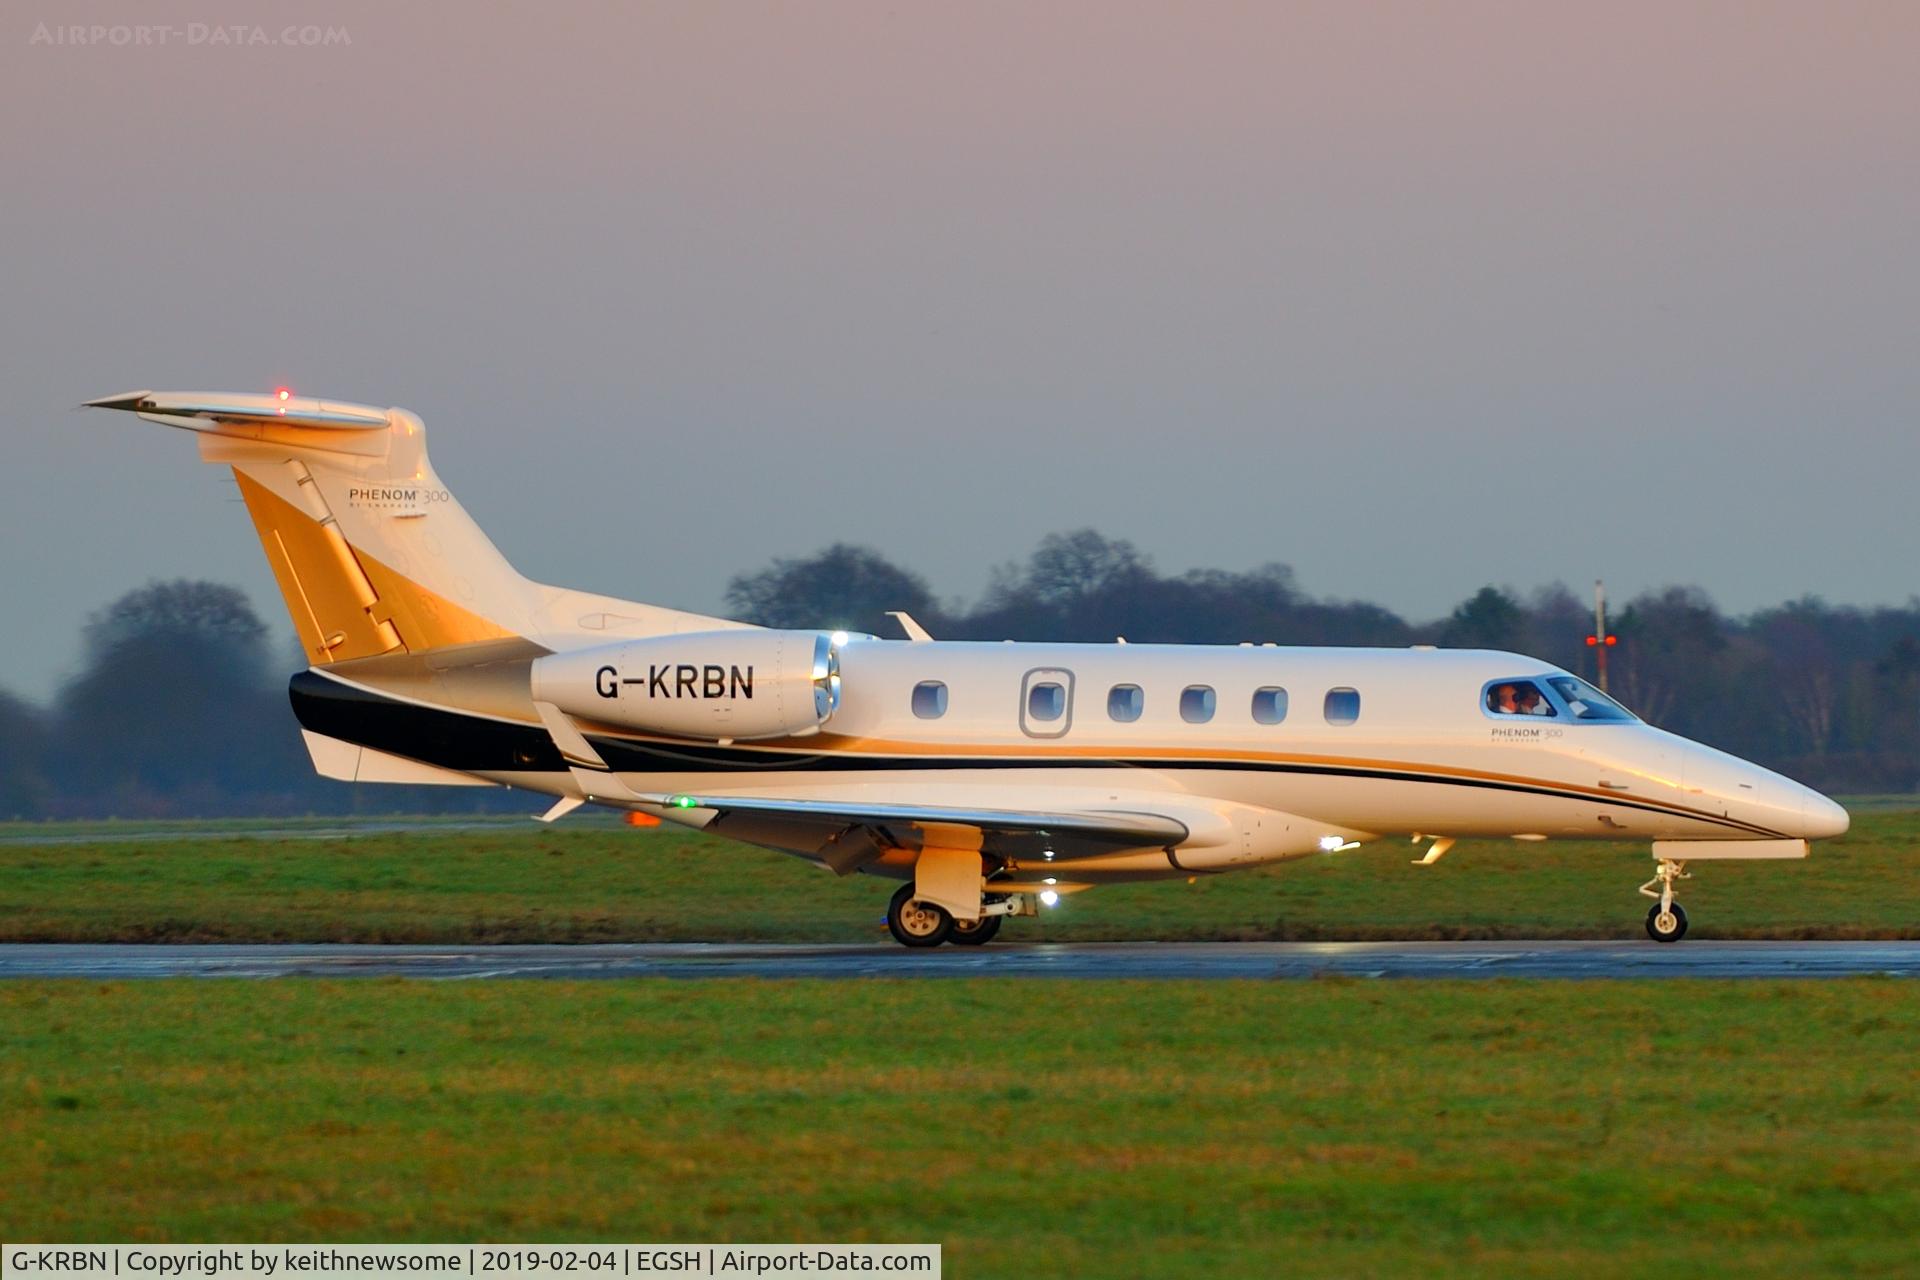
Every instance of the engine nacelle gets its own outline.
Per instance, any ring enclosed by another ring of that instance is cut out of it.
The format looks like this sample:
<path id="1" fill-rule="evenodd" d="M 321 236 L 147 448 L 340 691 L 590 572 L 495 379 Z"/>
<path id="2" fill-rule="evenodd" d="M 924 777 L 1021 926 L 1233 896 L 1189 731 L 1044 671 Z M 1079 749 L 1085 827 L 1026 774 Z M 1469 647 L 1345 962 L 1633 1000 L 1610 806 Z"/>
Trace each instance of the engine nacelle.
<path id="1" fill-rule="evenodd" d="M 653 733 L 708 740 L 765 738 L 808 734 L 818 730 L 838 705 L 840 694 L 838 652 L 829 635 L 821 632 L 744 629 L 648 637 L 538 658 L 532 665 L 532 696 L 573 716 Z"/>

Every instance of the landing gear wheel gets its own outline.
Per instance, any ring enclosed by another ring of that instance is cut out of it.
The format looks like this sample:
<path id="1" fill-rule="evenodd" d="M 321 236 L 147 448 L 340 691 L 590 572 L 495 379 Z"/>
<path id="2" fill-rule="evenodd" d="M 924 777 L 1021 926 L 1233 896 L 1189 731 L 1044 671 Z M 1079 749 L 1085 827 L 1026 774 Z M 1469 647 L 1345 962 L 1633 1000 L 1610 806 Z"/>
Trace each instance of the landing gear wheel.
<path id="1" fill-rule="evenodd" d="M 914 884 L 910 882 L 899 888 L 891 899 L 887 913 L 888 927 L 895 939 L 903 945 L 915 948 L 933 948 L 946 941 L 954 931 L 955 921 L 946 910 L 934 904 L 914 900 Z"/>
<path id="2" fill-rule="evenodd" d="M 1658 942 L 1667 943 L 1677 942 L 1686 935 L 1688 927 L 1688 917 L 1679 902 L 1673 902 L 1664 909 L 1657 904 L 1649 909 L 1646 919 L 1646 928 L 1649 936 Z"/>
<path id="3" fill-rule="evenodd" d="M 953 945 L 979 946 L 990 942 L 997 934 L 1005 917 L 1000 915 L 982 917 L 976 921 L 953 921 L 952 930 L 948 939 Z"/>

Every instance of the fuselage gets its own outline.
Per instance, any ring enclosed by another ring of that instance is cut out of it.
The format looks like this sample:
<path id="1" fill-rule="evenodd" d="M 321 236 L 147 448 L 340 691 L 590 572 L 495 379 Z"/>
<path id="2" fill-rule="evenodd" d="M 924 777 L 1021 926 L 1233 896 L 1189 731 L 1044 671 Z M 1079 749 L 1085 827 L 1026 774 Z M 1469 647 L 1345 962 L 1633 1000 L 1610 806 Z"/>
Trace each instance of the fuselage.
<path id="1" fill-rule="evenodd" d="M 292 681 L 292 700 L 318 771 L 351 782 L 514 785 L 554 796 L 544 821 L 591 802 L 656 816 L 806 857 L 843 874 L 870 872 L 907 880 L 889 904 L 888 927 L 907 946 L 986 942 L 1004 917 L 1097 881 L 1197 875 L 1334 850 L 1392 834 L 1433 840 L 1421 862 L 1432 863 L 1460 836 L 1648 841 L 1657 866 L 1648 933 L 1675 942 L 1687 929 L 1672 887 L 1693 860 L 1806 856 L 1807 840 L 1844 832 L 1845 811 L 1787 778 L 1646 725 L 1571 674 L 1520 655 L 1489 651 L 937 642 L 901 614 L 908 641 L 773 629 L 535 582 L 516 572 L 433 471 L 420 418 L 404 410 L 292 396 L 284 387 L 273 394 L 134 391 L 89 402 L 192 434 L 203 461 L 230 467 L 311 666 Z"/>
<path id="2" fill-rule="evenodd" d="M 838 702 L 816 733 L 754 741 L 687 741 L 583 719 L 585 736 L 633 791 L 881 803 L 892 799 L 1037 812 L 1136 807 L 1180 814 L 1193 834 L 1177 848 L 1113 852 L 1011 868 L 1090 881 L 1186 875 L 1290 858 L 1387 835 L 1618 840 L 1769 840 L 1825 837 L 1845 830 L 1846 813 L 1823 796 L 1775 773 L 1627 717 L 1583 719 L 1555 683 L 1578 690 L 1570 673 L 1521 655 L 1494 651 L 890 641 L 850 636 L 837 644 Z M 478 698 L 458 684 L 459 663 L 442 660 L 435 683 L 448 713 L 483 717 L 487 726 L 383 737 L 368 719 L 353 738 L 366 746 L 559 796 L 581 791 L 525 707 L 525 664 L 497 659 L 474 667 L 495 694 Z M 330 672 L 413 700 L 421 691 L 383 677 L 378 658 Z M 1490 709 L 1492 692 L 1518 683 L 1544 694 L 1532 715 Z M 343 731 L 311 684 L 295 698 L 309 727 L 335 736 Z M 771 827 L 743 820 L 729 834 L 807 855 Z M 496 741 L 492 755 L 472 749 L 478 740 Z"/>

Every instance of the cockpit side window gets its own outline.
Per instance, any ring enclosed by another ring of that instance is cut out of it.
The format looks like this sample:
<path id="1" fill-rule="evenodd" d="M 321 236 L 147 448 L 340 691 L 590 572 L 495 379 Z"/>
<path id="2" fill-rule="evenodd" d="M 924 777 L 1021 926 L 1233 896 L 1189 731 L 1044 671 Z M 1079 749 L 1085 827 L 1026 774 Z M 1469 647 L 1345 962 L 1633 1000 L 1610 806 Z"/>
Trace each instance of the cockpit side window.
<path id="1" fill-rule="evenodd" d="M 1483 705 L 1488 714 L 1496 716 L 1536 717 L 1540 718 L 1557 717 L 1559 713 L 1535 680 L 1523 678 L 1495 680 L 1487 685 L 1483 697 Z"/>
<path id="2" fill-rule="evenodd" d="M 1637 718 L 1631 712 L 1589 683 L 1574 676 L 1551 676 L 1545 681 L 1559 697 L 1573 719 L 1586 722 L 1634 722 Z"/>

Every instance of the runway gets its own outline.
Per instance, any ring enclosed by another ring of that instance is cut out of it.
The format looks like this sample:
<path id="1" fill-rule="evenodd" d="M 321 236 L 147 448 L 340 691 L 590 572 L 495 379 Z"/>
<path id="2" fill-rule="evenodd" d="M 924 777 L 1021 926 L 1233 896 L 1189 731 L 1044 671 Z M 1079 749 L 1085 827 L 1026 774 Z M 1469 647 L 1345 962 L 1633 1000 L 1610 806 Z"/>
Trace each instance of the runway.
<path id="1" fill-rule="evenodd" d="M 1671 946 L 1635 941 L 1549 942 L 1177 943 L 1037 944 L 914 951 L 891 945 L 655 944 L 488 946 L 228 945 L 0 945 L 0 978 L 78 978 L 92 980 L 153 978 L 402 977 L 443 980 L 506 978 L 865 978 L 1130 979 L 1301 979 L 1327 976 L 1454 979 L 1823 978 L 1876 975 L 1920 977 L 1920 942 L 1686 942 Z"/>

